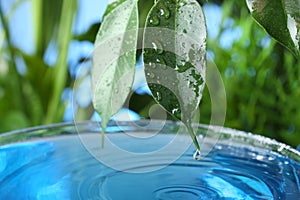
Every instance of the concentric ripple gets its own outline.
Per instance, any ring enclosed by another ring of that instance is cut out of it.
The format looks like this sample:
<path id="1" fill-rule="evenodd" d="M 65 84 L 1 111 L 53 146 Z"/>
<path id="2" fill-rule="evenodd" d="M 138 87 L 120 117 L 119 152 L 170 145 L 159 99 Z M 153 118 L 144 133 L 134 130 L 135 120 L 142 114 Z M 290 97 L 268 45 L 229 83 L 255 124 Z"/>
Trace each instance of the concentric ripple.
<path id="1" fill-rule="evenodd" d="M 155 191 L 155 199 L 160 200 L 165 200 L 184 199 L 192 200 L 207 199 L 218 199 L 221 197 L 220 196 L 216 190 L 206 187 L 186 185 L 171 185 L 168 187 L 159 188 L 159 189 Z"/>

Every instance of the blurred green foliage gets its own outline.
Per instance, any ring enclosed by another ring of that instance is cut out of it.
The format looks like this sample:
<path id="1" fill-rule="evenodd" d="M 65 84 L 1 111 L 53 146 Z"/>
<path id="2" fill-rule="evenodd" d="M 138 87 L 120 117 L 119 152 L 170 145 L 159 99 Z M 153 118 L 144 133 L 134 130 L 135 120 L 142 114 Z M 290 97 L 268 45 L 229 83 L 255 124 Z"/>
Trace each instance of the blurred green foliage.
<path id="1" fill-rule="evenodd" d="M 77 0 L 67 0 L 69 1 L 57 0 L 48 1 L 40 0 L 32 0 L 32 14 L 35 43 L 27 45 L 35 46 L 35 52 L 29 55 L 20 49 L 13 45 L 12 40 L 13 40 L 11 31 L 9 27 L 9 13 L 13 14 L 14 10 L 25 1 L 16 0 L 8 12 L 4 13 L 3 3 L 0 4 L 0 14 L 2 31 L 5 37 L 0 53 L 0 59 L 1 63 L 0 70 L 0 132 L 26 127 L 62 121 L 64 110 L 64 106 L 61 100 L 61 95 L 64 89 L 67 85 L 68 75 L 67 61 L 68 47 L 73 36 L 72 32 L 74 17 L 77 10 Z M 48 66 L 43 59 L 51 41 L 58 47 L 58 57 L 54 66 Z M 24 74 L 20 73 L 17 66 L 17 60 L 25 62 L 27 72 Z M 23 37 L 20 32 L 19 37 Z"/>
<path id="2" fill-rule="evenodd" d="M 227 114 L 225 124 L 226 126 L 260 134 L 273 138 L 291 145 L 296 146 L 300 144 L 300 106 L 299 102 L 300 98 L 300 61 L 295 58 L 291 52 L 271 38 L 266 33 L 251 17 L 244 1 L 233 1 L 227 0 L 222 3 L 223 11 L 222 24 L 231 17 L 234 22 L 231 27 L 222 27 L 219 35 L 213 40 L 208 37 L 208 49 L 212 51 L 215 56 L 214 61 L 222 75 L 225 86 L 227 98 Z M 242 34 L 240 38 L 234 42 L 231 48 L 225 50 L 219 46 L 222 33 L 229 29 L 233 30 L 238 27 L 242 29 Z M 201 104 L 201 121 L 205 123 L 209 123 L 210 109 L 209 105 L 210 99 L 207 89 Z"/>
<path id="3" fill-rule="evenodd" d="M 268 35 L 251 17 L 247 8 L 245 1 L 236 0 L 210 1 L 201 1 L 201 4 L 215 3 L 221 6 L 223 15 L 219 35 L 215 38 L 208 37 L 207 45 L 209 52 L 213 53 L 213 61 L 208 60 L 208 65 L 215 63 L 220 71 L 225 85 L 227 100 L 227 113 L 225 125 L 226 126 L 265 135 L 296 147 L 300 142 L 300 111 L 299 107 L 300 91 L 300 61 L 293 57 L 292 53 L 272 39 Z M 35 34 L 35 54 L 29 55 L 13 46 L 10 39 L 11 34 L 8 28 L 9 15 L 2 12 L 2 7 L 0 7 L 2 31 L 6 35 L 0 51 L 0 132 L 31 126 L 62 121 L 65 106 L 61 99 L 63 88 L 72 87 L 73 81 L 68 71 L 68 64 L 66 59 L 71 39 L 82 41 L 93 41 L 99 24 L 92 25 L 88 31 L 80 35 L 72 35 L 74 16 L 77 11 L 77 0 L 32 0 L 34 7 L 33 14 Z M 154 102 L 149 95 L 141 95 L 134 93 L 128 101 L 131 109 L 138 113 L 144 118 L 149 118 L 149 109 Z M 59 48 L 59 56 L 54 66 L 47 66 L 43 58 L 50 41 L 54 41 Z M 201 123 L 210 123 L 210 97 L 206 88 L 200 105 Z M 224 48 L 220 44 L 223 33 L 237 28 L 241 29 L 241 36 L 235 40 L 230 48 Z M 15 60 L 18 56 L 25 60 L 27 68 L 27 73 L 22 75 L 17 70 Z M 232 22 L 228 25 L 228 19 Z M 143 8 L 141 2 L 139 7 Z"/>

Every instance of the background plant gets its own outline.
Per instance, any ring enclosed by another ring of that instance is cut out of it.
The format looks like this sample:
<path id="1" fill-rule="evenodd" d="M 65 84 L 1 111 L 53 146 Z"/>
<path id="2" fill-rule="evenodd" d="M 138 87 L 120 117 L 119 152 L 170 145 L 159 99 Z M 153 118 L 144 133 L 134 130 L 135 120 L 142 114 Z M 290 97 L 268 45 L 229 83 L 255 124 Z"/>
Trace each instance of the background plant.
<path id="1" fill-rule="evenodd" d="M 300 85 L 299 61 L 285 48 L 269 36 L 253 19 L 250 15 L 245 2 L 241 1 L 223 0 L 225 1 L 203 1 L 204 12 L 210 5 L 222 10 L 220 29 L 213 38 L 209 31 L 207 43 L 208 54 L 217 65 L 223 77 L 227 96 L 227 113 L 225 126 L 236 128 L 268 136 L 295 146 L 300 145 L 300 111 L 298 104 L 300 96 L 299 83 Z M 73 33 L 75 16 L 78 11 L 78 2 L 74 0 L 69 1 L 57 0 L 48 1 L 38 0 L 32 0 L 34 17 L 35 41 L 35 53 L 27 54 L 21 49 L 16 48 L 12 42 L 13 38 L 8 26 L 10 18 L 16 8 L 25 1 L 16 1 L 10 12 L 3 13 L 3 5 L 1 1 L 1 22 L 3 41 L 1 50 L 0 81 L 0 131 L 2 132 L 29 126 L 59 122 L 64 120 L 64 114 L 67 102 L 60 99 L 65 88 L 72 88 L 74 79 L 70 69 L 72 65 L 66 61 L 66 53 L 73 50 L 68 48 L 71 41 L 77 40 L 93 42 L 100 23 L 93 24 L 87 32 L 79 35 Z M 136 112 L 143 118 L 149 118 L 148 109 L 154 102 L 150 94 L 134 92 L 129 102 L 130 109 Z M 206 89 L 200 106 L 201 110 L 201 122 L 208 123 L 210 118 L 210 101 Z M 44 57 L 48 48 L 55 43 L 59 52 L 55 64 L 50 66 L 45 61 Z M 143 10 L 148 10 L 152 3 L 145 5 L 141 0 L 139 4 L 141 14 L 145 15 Z M 25 75 L 18 67 L 20 59 L 24 61 L 27 71 Z M 81 57 L 76 58 L 78 63 L 86 60 Z M 211 23 L 207 15 L 207 24 Z M 230 34 L 234 37 L 227 39 Z M 208 60 L 208 65 L 212 61 Z M 22 37 L 21 33 L 18 37 Z"/>

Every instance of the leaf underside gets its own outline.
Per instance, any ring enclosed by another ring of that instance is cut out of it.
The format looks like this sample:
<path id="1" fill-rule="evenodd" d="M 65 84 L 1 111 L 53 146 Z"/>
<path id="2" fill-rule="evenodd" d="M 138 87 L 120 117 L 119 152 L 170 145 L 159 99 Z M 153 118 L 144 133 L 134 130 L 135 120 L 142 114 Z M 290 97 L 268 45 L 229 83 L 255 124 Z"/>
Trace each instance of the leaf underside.
<path id="1" fill-rule="evenodd" d="M 92 79 L 93 101 L 94 108 L 101 116 L 102 129 L 105 130 L 106 127 L 109 120 L 123 105 L 130 91 L 133 82 L 136 59 L 136 50 L 138 27 L 138 15 L 137 0 L 127 0 L 118 4 L 109 11 L 104 18 L 96 38 L 93 58 Z"/>

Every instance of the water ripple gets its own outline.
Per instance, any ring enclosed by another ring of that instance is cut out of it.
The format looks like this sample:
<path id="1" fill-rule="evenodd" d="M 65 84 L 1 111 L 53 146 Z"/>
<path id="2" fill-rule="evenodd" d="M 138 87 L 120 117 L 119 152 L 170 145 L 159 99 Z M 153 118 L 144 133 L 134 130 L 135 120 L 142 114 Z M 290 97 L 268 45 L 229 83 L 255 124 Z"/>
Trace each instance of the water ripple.
<path id="1" fill-rule="evenodd" d="M 165 200 L 184 199 L 192 200 L 207 199 L 218 199 L 220 198 L 219 191 L 213 188 L 197 186 L 189 185 L 174 185 L 170 184 L 170 186 L 160 188 L 155 191 L 154 190 L 155 195 L 155 199 L 160 200 Z"/>

